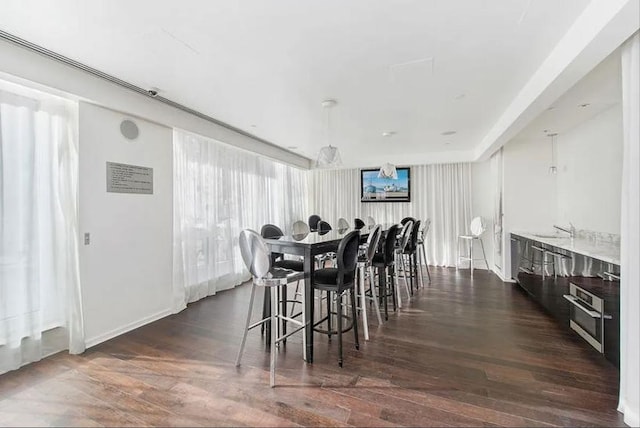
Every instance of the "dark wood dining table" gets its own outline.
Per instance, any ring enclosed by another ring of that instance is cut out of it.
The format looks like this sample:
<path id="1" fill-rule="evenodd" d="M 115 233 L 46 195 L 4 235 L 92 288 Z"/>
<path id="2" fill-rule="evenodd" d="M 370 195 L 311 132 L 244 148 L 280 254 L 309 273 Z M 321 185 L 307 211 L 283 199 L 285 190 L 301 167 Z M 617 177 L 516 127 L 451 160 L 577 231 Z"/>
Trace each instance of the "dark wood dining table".
<path id="1" fill-rule="evenodd" d="M 272 251 L 285 254 L 302 256 L 305 275 L 304 285 L 305 301 L 305 327 L 304 332 L 306 345 L 303 358 L 309 363 L 313 363 L 314 305 L 313 275 L 315 267 L 315 256 L 331 252 L 335 252 L 342 238 L 355 229 L 349 228 L 347 229 L 336 229 L 325 232 L 314 231 L 303 235 L 287 235 L 276 238 L 268 238 L 264 240 Z M 365 226 L 360 231 L 361 240 L 366 240 L 373 227 Z M 386 231 L 391 225 L 384 224 L 382 231 Z"/>

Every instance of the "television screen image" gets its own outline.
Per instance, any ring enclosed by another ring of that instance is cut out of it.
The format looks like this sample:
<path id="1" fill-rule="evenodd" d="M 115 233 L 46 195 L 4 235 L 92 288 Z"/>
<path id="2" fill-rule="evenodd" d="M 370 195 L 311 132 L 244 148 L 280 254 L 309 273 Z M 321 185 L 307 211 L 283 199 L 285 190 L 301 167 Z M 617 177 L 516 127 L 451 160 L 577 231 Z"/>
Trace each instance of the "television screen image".
<path id="1" fill-rule="evenodd" d="M 382 178 L 378 178 L 379 169 L 365 169 L 361 170 L 361 202 L 410 202 L 410 168 L 405 167 L 401 168 L 397 168 L 398 179 Z"/>

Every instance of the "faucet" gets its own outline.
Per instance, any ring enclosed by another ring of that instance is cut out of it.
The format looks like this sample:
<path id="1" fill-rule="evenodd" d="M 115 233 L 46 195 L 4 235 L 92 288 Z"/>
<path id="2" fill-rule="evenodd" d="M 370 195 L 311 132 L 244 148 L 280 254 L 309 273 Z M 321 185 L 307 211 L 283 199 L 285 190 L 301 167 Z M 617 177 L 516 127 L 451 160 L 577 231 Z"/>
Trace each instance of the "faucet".
<path id="1" fill-rule="evenodd" d="M 567 233 L 569 234 L 571 239 L 573 239 L 575 236 L 575 232 L 576 230 L 573 224 L 571 223 L 569 223 L 570 227 L 569 229 L 555 225 L 553 225 L 554 228 Z"/>

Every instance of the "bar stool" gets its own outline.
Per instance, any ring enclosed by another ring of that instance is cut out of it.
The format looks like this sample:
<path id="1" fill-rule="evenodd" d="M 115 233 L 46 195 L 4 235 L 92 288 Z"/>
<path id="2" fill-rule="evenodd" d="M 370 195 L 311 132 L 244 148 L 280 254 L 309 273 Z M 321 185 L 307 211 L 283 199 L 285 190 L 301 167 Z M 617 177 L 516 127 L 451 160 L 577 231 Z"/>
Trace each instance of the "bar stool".
<path id="1" fill-rule="evenodd" d="M 407 296 L 410 300 L 411 294 L 408 281 L 406 276 L 407 268 L 405 264 L 403 255 L 408 245 L 413 228 L 414 222 L 409 219 L 404 225 L 400 233 L 399 241 L 395 248 L 396 268 L 395 272 L 396 276 L 396 285 L 399 279 L 398 276 L 401 267 L 401 270 L 405 285 Z M 399 286 L 397 286 L 396 290 L 398 302 L 398 307 L 402 309 L 402 306 Z"/>
<path id="2" fill-rule="evenodd" d="M 366 222 L 367 226 L 372 227 L 376 225 L 376 223 L 373 217 L 371 216 L 367 216 L 366 218 Z"/>
<path id="3" fill-rule="evenodd" d="M 342 333 L 353 327 L 355 340 L 355 348 L 359 349 L 356 308 L 355 303 L 355 275 L 357 263 L 360 237 L 359 231 L 351 231 L 340 242 L 336 254 L 337 268 L 330 268 L 318 269 L 313 273 L 312 282 L 314 289 L 328 292 L 327 304 L 328 308 L 328 315 L 314 324 L 314 328 L 327 320 L 327 330 L 316 329 L 314 330 L 326 334 L 330 337 L 334 334 L 338 336 L 338 343 L 339 353 L 338 362 L 339 366 L 343 367 Z M 351 325 L 343 331 L 343 297 L 346 292 L 350 292 L 351 320 Z M 332 293 L 337 303 L 336 313 L 337 323 L 336 330 L 332 330 L 331 321 L 332 316 L 331 305 L 332 297 Z"/>
<path id="4" fill-rule="evenodd" d="M 385 316 L 385 320 L 388 320 L 388 296 L 392 297 L 394 309 L 395 312 L 397 306 L 396 299 L 395 251 L 396 241 L 396 236 L 398 232 L 398 225 L 394 223 L 387 231 L 384 242 L 380 251 L 376 252 L 372 260 L 372 266 L 377 269 L 378 273 L 379 293 L 379 298 L 383 300 Z"/>
<path id="5" fill-rule="evenodd" d="M 310 232 L 310 227 L 304 221 L 301 220 L 295 221 L 292 226 L 292 236 L 296 237 L 297 236 L 305 236 L 309 234 Z"/>
<path id="6" fill-rule="evenodd" d="M 470 226 L 471 235 L 460 235 L 458 238 L 458 259 L 456 267 L 457 268 L 461 261 L 470 261 L 470 272 L 473 276 L 473 260 L 483 260 L 481 259 L 473 259 L 473 244 L 475 240 L 478 240 L 481 246 L 483 258 L 488 271 L 490 269 L 487 261 L 484 247 L 481 236 L 486 230 L 483 218 L 478 216 L 472 219 Z M 462 256 L 460 252 L 460 240 L 468 242 L 469 248 L 469 257 Z"/>
<path id="7" fill-rule="evenodd" d="M 359 218 L 355 218 L 354 221 L 354 228 L 358 230 L 362 229 L 365 225 L 364 221 Z"/>
<path id="8" fill-rule="evenodd" d="M 341 217 L 338 220 L 337 226 L 338 230 L 346 230 L 350 228 L 350 226 L 347 220 Z"/>
<path id="9" fill-rule="evenodd" d="M 375 291 L 375 287 L 373 284 L 374 277 L 372 261 L 376 251 L 381 234 L 381 225 L 376 225 L 369 235 L 366 243 L 360 247 L 365 251 L 359 255 L 357 265 L 358 282 L 359 286 L 358 291 L 358 296 L 360 303 L 360 309 L 362 317 L 364 336 L 365 340 L 369 340 L 368 319 L 366 305 L 367 300 L 373 301 L 378 321 L 378 325 L 382 324 L 381 314 L 379 308 L 379 301 Z M 365 290 L 365 277 L 369 271 L 369 280 L 371 296 L 368 296 Z"/>
<path id="10" fill-rule="evenodd" d="M 311 215 L 308 220 L 308 224 L 311 230 L 315 230 L 314 231 L 318 229 L 318 223 L 321 219 L 322 218 L 318 215 L 314 215 L 316 214 L 312 215 Z"/>
<path id="11" fill-rule="evenodd" d="M 276 345 L 291 335 L 305 328 L 304 299 L 303 306 L 302 321 L 287 317 L 278 311 L 278 304 L 283 286 L 287 284 L 304 278 L 304 273 L 281 268 L 273 267 L 271 254 L 263 238 L 254 231 L 246 228 L 240 233 L 239 244 L 243 261 L 253 277 L 251 294 L 245 327 L 240 347 L 235 363 L 236 367 L 240 365 L 246 342 L 248 331 L 259 325 L 269 322 L 271 327 L 270 366 L 270 386 L 275 387 Z M 251 319 L 256 287 L 268 287 L 272 289 L 271 296 L 271 309 L 270 316 L 252 324 Z M 295 324 L 298 328 L 287 334 L 280 334 L 278 327 L 278 320 L 283 320 Z M 306 339 L 303 333 L 303 355 L 306 351 Z"/>

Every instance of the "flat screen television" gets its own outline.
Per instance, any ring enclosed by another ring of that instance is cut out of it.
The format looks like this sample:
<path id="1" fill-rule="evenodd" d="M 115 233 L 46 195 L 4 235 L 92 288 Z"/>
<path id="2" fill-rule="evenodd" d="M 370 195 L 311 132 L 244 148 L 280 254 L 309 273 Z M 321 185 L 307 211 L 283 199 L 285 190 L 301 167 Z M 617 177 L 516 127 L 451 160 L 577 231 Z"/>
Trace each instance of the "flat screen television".
<path id="1" fill-rule="evenodd" d="M 361 202 L 410 202 L 411 191 L 410 172 L 410 167 L 396 167 L 398 179 L 378 178 L 379 169 L 362 169 L 360 174 L 361 182 Z"/>

